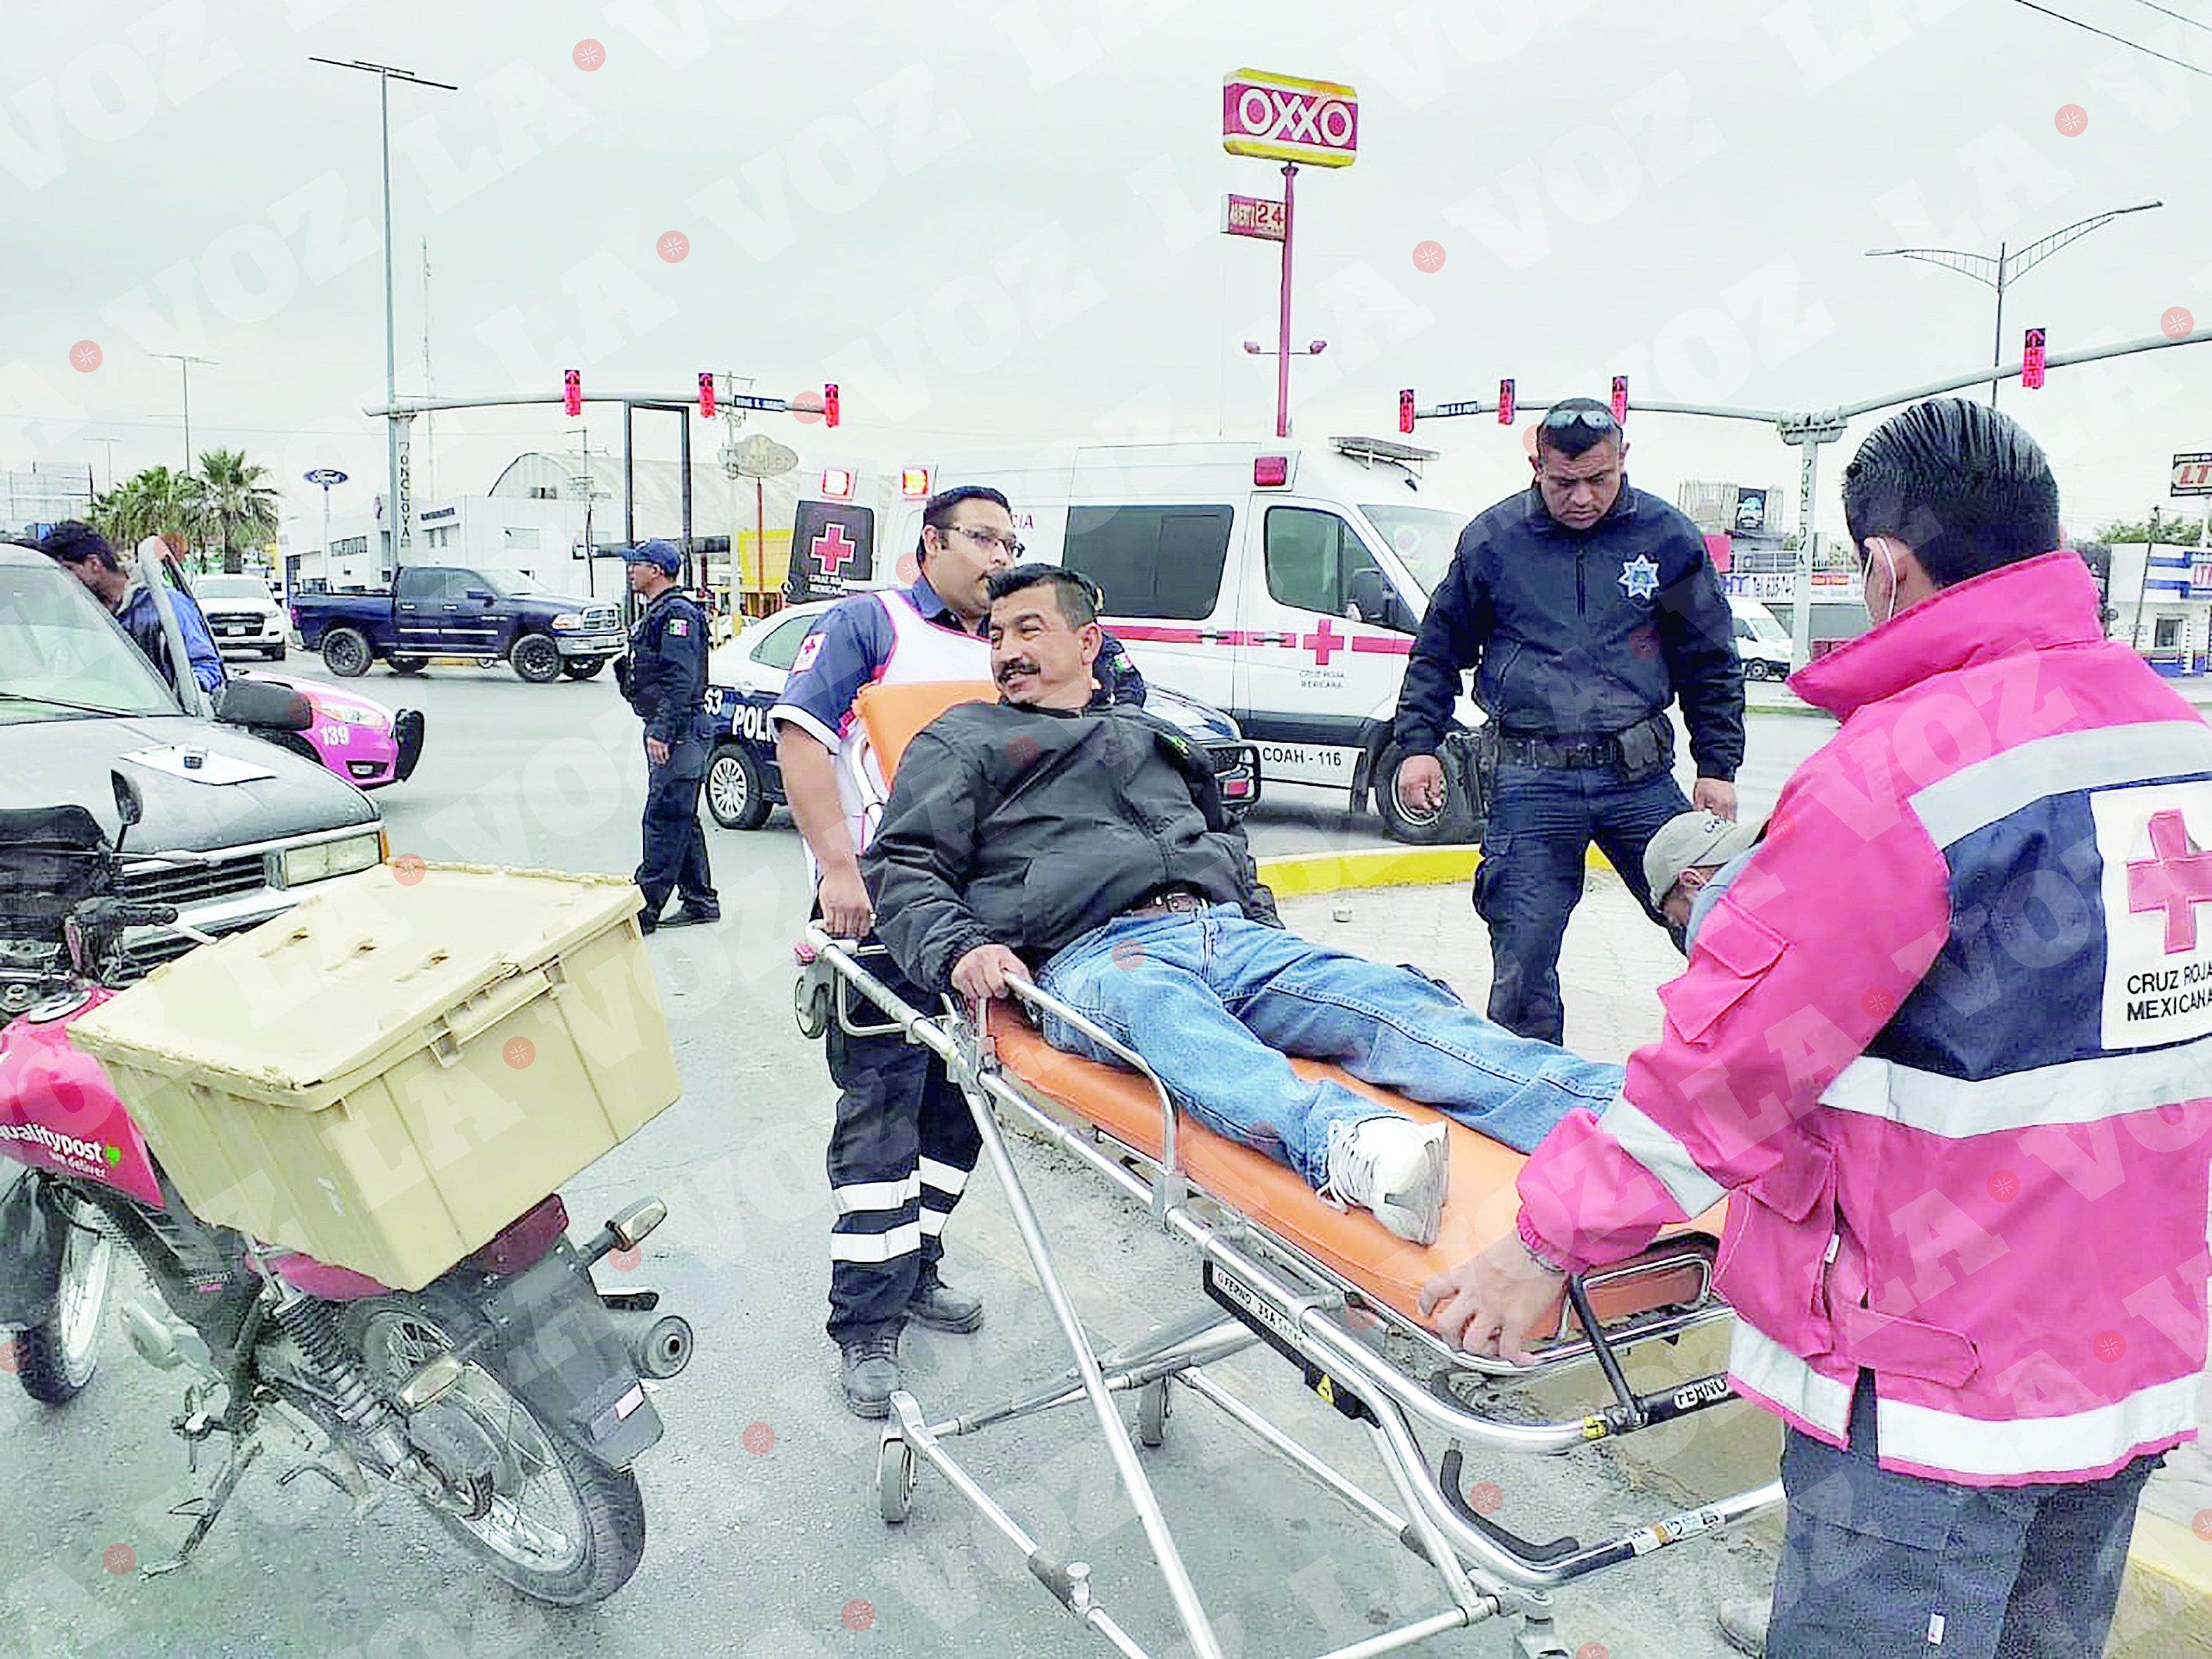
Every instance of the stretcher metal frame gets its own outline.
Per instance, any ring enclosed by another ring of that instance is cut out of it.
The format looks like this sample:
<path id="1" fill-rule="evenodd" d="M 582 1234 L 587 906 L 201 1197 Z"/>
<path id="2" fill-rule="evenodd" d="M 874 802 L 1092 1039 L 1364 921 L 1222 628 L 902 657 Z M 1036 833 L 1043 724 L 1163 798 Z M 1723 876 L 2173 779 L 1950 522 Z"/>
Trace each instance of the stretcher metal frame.
<path id="1" fill-rule="evenodd" d="M 1025 1558 L 1030 1572 L 1067 1613 L 1132 1659 L 1149 1654 L 1092 1594 L 1087 1563 L 1063 1558 L 1030 1535 L 952 1456 L 946 1440 L 1060 1407 L 1085 1403 L 1091 1411 L 1167 1589 L 1185 1642 L 1197 1659 L 1220 1659 L 1221 1648 L 1113 1396 L 1135 1391 L 1139 1439 L 1159 1446 L 1176 1388 L 1203 1400 L 1436 1569 L 1445 1605 L 1317 1659 L 1364 1659 L 1491 1619 L 1501 1621 L 1510 1659 L 1571 1659 L 1553 1626 L 1550 1589 L 1744 1520 L 1783 1501 L 1778 1480 L 1593 1542 L 1524 1540 L 1478 1511 L 1462 1492 L 1462 1443 L 1485 1452 L 1554 1455 L 1704 1412 L 1735 1397 L 1717 1372 L 1639 1396 L 1620 1364 L 1626 1352 L 1732 1316 L 1710 1292 L 1710 1260 L 1693 1248 L 1656 1264 L 1647 1255 L 1625 1272 L 1677 1271 L 1691 1254 L 1707 1268 L 1698 1301 L 1601 1325 L 1589 1299 L 1606 1270 L 1569 1279 L 1560 1333 L 1526 1366 L 1455 1352 L 1432 1332 L 1369 1297 L 1316 1258 L 1200 1191 L 1178 1165 L 1176 1107 L 1141 1056 L 1040 988 L 1015 981 L 1020 1000 L 1068 1023 L 1148 1080 L 1161 1105 L 1158 1158 L 1088 1122 L 1072 1127 L 1000 1066 L 988 1033 L 951 999 L 932 1017 L 896 998 L 866 965 L 882 948 L 834 939 L 816 921 L 805 933 L 815 957 L 803 967 L 796 996 L 801 1027 L 817 1036 L 833 1018 L 852 1034 L 897 1030 L 939 1056 L 967 1101 L 1045 1297 L 1075 1362 L 1055 1381 L 992 1409 L 931 1422 L 909 1391 L 895 1392 L 875 1464 L 879 1512 L 889 1525 L 908 1518 L 921 1460 L 928 1463 Z M 1014 1165 L 997 1115 L 1003 1109 L 1102 1177 L 1199 1250 L 1208 1304 L 1107 1354 L 1097 1352 L 1060 1278 L 1042 1227 Z M 1264 1344 L 1292 1363 L 1313 1392 L 1365 1430 L 1396 1493 L 1395 1509 L 1346 1477 L 1206 1373 L 1206 1366 Z M 1455 1378 L 1528 1380 L 1595 1360 L 1613 1396 L 1609 1406 L 1574 1420 L 1528 1423 L 1490 1416 L 1451 1389 Z M 1385 1333 L 1420 1357 L 1412 1367 L 1386 1352 Z M 1451 1443 L 1433 1461 L 1420 1439 L 1423 1431 Z"/>

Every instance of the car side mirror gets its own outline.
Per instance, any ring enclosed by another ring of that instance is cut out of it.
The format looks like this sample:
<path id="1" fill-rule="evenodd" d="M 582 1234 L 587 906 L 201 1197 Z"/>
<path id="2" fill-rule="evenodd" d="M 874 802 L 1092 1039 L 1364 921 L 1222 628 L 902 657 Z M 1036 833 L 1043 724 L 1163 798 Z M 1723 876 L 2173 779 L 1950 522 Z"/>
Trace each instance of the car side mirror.
<path id="1" fill-rule="evenodd" d="M 265 681 L 241 678 L 226 681 L 219 689 L 215 700 L 215 718 L 220 722 L 252 728 L 303 732 L 314 725 L 314 712 L 306 696 L 289 687 Z"/>
<path id="2" fill-rule="evenodd" d="M 466 598 L 488 604 L 493 601 L 495 596 L 488 590 L 481 588 L 471 588 L 465 591 Z"/>
<path id="3" fill-rule="evenodd" d="M 143 815 L 143 796 L 136 781 L 118 770 L 111 769 L 112 793 L 120 823 L 115 846 L 119 850 L 125 835 L 142 821 Z"/>

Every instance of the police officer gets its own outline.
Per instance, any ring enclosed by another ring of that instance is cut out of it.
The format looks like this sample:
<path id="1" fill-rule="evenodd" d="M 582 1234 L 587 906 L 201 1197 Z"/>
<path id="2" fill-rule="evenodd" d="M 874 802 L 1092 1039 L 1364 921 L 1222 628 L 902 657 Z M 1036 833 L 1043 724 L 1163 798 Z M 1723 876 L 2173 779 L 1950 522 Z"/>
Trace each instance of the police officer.
<path id="1" fill-rule="evenodd" d="M 1626 484 L 1626 438 L 1606 404 L 1578 398 L 1553 406 L 1536 428 L 1533 487 L 1489 508 L 1464 529 L 1445 580 L 1435 589 L 1404 678 L 1393 735 L 1404 757 L 1394 786 L 1409 810 L 1442 806 L 1445 787 L 1437 754 L 1465 668 L 1476 667 L 1475 701 L 1486 712 L 1488 817 L 1473 897 L 1490 932 L 1493 963 L 1489 1017 L 1522 1036 L 1560 1043 L 1565 1028 L 1556 965 L 1565 926 L 1582 890 L 1586 852 L 1593 839 L 1654 920 L 1660 919 L 1641 864 L 1645 847 L 1660 827 L 1692 806 L 1672 776 L 1673 728 L 1666 710 L 1679 697 L 1696 769 L 1695 805 L 1727 819 L 1735 817 L 1735 774 L 1743 755 L 1743 691 L 1730 615 L 1697 527 L 1671 504 Z"/>
<path id="2" fill-rule="evenodd" d="M 647 603 L 630 635 L 629 653 L 617 664 L 620 688 L 644 723 L 648 782 L 643 816 L 643 858 L 634 878 L 646 898 L 640 925 L 648 934 L 664 922 L 660 913 L 672 890 L 681 894 L 681 906 L 665 925 L 714 922 L 720 917 L 697 808 L 706 769 L 709 723 L 701 708 L 707 681 L 707 628 L 702 611 L 676 582 L 682 558 L 672 544 L 655 538 L 624 553 L 629 591 Z"/>

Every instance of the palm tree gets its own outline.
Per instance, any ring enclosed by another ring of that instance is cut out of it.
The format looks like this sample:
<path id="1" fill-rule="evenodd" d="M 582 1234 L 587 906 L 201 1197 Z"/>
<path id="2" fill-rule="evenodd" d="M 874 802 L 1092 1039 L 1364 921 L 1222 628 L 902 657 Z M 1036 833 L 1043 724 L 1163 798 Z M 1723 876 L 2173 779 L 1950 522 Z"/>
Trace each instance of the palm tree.
<path id="1" fill-rule="evenodd" d="M 112 545 L 127 555 L 146 537 L 173 530 L 195 534 L 201 528 L 200 481 L 161 465 L 143 470 L 95 499 L 88 510 L 88 520 Z"/>
<path id="2" fill-rule="evenodd" d="M 264 467 L 247 461 L 242 450 L 215 449 L 202 453 L 199 476 L 191 481 L 198 489 L 200 527 L 215 535 L 221 544 L 223 572 L 234 574 L 243 570 L 243 544 L 265 542 L 275 537 L 278 526 L 276 491 L 262 481 L 269 476 Z"/>

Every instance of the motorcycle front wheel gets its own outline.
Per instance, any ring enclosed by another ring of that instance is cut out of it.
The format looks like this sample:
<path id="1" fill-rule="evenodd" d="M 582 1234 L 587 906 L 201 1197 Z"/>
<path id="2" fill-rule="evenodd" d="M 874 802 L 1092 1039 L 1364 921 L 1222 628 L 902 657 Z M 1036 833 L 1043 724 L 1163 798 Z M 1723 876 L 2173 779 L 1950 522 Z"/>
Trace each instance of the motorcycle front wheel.
<path id="1" fill-rule="evenodd" d="M 64 1405 L 84 1389 L 95 1373 L 116 1250 L 115 1241 L 106 1233 L 79 1223 L 66 1226 L 55 1306 L 46 1321 L 25 1329 L 18 1338 L 15 1353 L 18 1380 L 29 1397 L 48 1405 Z"/>
<path id="2" fill-rule="evenodd" d="M 495 1357 L 466 1364 L 462 1379 L 428 1411 L 445 1414 L 440 1443 L 464 1446 L 481 1466 L 471 1473 L 480 1496 L 470 1514 L 428 1500 L 424 1506 L 494 1573 L 524 1595 L 552 1606 L 573 1607 L 596 1604 L 626 1584 L 641 1559 L 645 1532 L 642 1501 L 633 1474 L 609 1470 L 554 1431 L 497 1374 Z M 345 1327 L 370 1377 L 389 1395 L 428 1361 L 471 1335 L 471 1316 L 433 1306 L 420 1297 L 392 1294 L 349 1304 Z"/>

